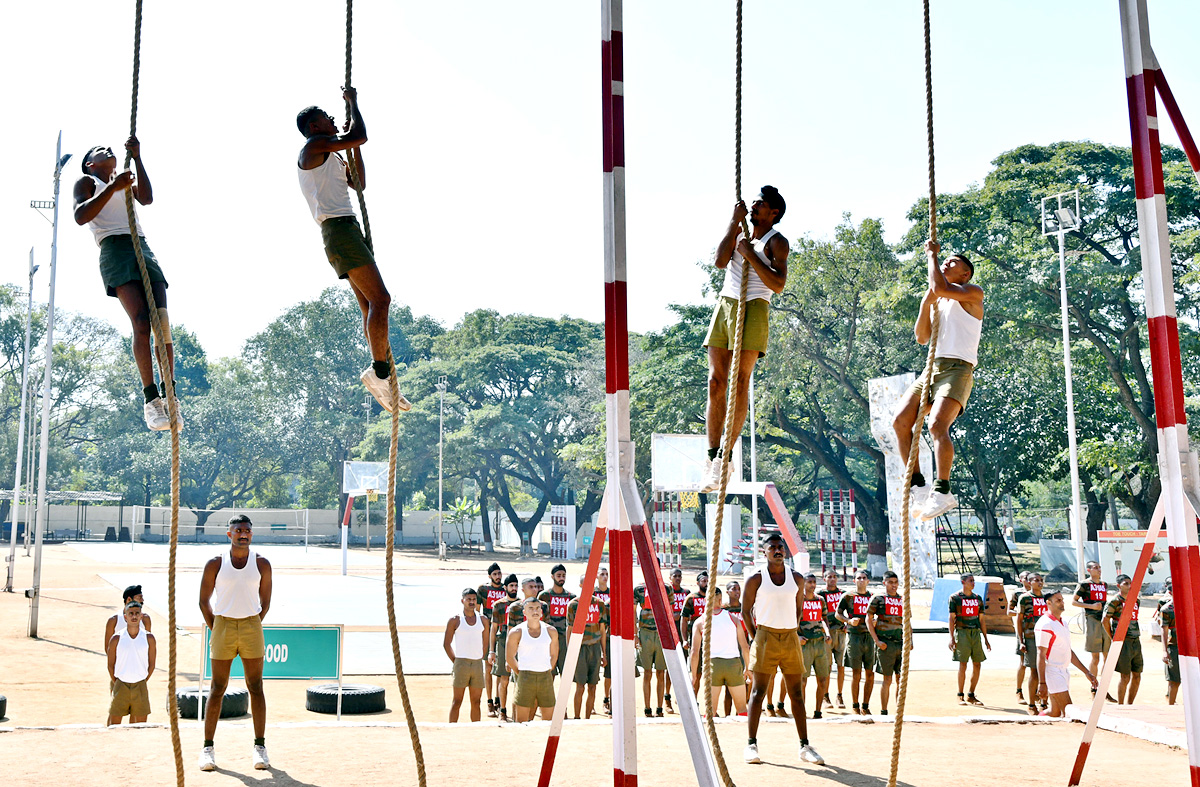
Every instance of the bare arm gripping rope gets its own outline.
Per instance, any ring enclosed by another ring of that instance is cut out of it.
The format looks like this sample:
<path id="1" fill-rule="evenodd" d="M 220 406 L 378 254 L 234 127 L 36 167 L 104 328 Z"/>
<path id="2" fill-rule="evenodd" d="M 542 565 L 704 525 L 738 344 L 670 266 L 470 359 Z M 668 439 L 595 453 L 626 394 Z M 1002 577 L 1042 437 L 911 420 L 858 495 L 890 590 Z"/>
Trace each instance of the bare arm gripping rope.
<path id="1" fill-rule="evenodd" d="M 399 421 L 399 389 L 394 359 L 389 348 L 388 359 L 391 370 L 389 388 L 392 403 L 391 412 L 391 436 L 389 452 L 388 497 L 386 531 L 385 572 L 385 589 L 391 646 L 397 682 L 417 768 L 418 784 L 422 787 L 426 786 L 426 772 L 421 743 L 403 671 L 395 613 L 393 564 L 395 532 L 395 497 L 397 468 Z M 352 150 L 348 156 L 353 185 L 356 191 L 363 220 L 365 243 L 373 255 L 373 245 L 365 200 Z M 351 88 L 353 0 L 346 0 L 346 53 L 345 88 Z"/>
<path id="2" fill-rule="evenodd" d="M 720 543 L 732 450 L 734 417 L 737 397 L 737 381 L 740 375 L 746 300 L 750 270 L 749 260 L 743 260 L 732 361 L 727 386 L 725 426 L 722 438 L 722 471 L 717 503 L 717 510 L 709 557 L 709 581 L 706 597 L 701 661 L 706 730 L 721 779 L 729 787 L 734 787 L 716 732 L 712 692 L 712 664 L 711 660 L 713 607 L 716 593 Z M 743 6 L 742 0 L 737 0 L 736 14 L 735 107 L 735 198 L 741 199 L 742 76 Z M 748 224 L 743 219 L 743 233 L 748 240 L 752 238 Z"/>
<path id="3" fill-rule="evenodd" d="M 154 347 L 161 377 L 165 384 L 171 436 L 171 521 L 168 574 L 168 621 L 169 653 L 167 676 L 167 704 L 176 774 L 176 784 L 181 787 L 185 784 L 183 758 L 176 706 L 176 675 L 177 651 L 175 599 L 180 477 L 180 441 L 178 412 L 174 390 L 173 371 L 167 359 L 164 339 L 166 335 L 155 301 L 136 225 L 132 188 L 127 188 L 124 193 L 131 238 L 137 264 L 144 287 L 153 333 L 157 340 Z M 136 136 L 142 12 L 142 0 L 136 0 L 130 128 L 130 136 Z M 129 168 L 132 157 L 127 151 L 124 167 Z"/>
<path id="4" fill-rule="evenodd" d="M 911 529 L 909 517 L 912 476 L 918 463 L 921 433 L 925 419 L 931 407 L 931 383 L 940 319 L 936 301 L 931 311 L 931 333 L 925 368 L 922 373 L 923 396 L 921 406 L 913 428 L 913 439 L 905 471 L 901 517 L 903 524 L 903 650 L 899 690 L 894 727 L 888 787 L 896 787 L 901 747 L 901 740 L 912 644 L 911 607 Z M 936 242 L 937 236 L 931 49 L 929 0 L 924 0 L 924 40 L 927 124 L 928 175 L 929 197 L 929 238 Z"/>

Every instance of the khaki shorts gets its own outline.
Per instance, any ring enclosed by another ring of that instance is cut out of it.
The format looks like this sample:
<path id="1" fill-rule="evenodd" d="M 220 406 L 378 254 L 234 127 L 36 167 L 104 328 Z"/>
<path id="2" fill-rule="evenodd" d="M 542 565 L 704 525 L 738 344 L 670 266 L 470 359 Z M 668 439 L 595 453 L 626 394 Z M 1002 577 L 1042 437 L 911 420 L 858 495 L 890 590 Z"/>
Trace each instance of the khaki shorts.
<path id="1" fill-rule="evenodd" d="M 1024 638 L 1025 650 L 1022 654 L 1022 662 L 1025 667 L 1037 670 L 1037 664 L 1038 652 L 1036 644 L 1036 638 L 1034 634 L 1027 634 Z"/>
<path id="2" fill-rule="evenodd" d="M 650 670 L 661 671 L 666 669 L 666 662 L 659 635 L 656 630 L 640 628 L 638 632 L 638 638 L 639 644 L 638 663 L 643 670 Z"/>
<path id="3" fill-rule="evenodd" d="M 840 668 L 846 648 L 847 638 L 847 631 L 843 628 L 834 628 L 830 627 L 831 639 L 830 643 L 831 655 L 831 659 L 834 665 Z"/>
<path id="4" fill-rule="evenodd" d="M 146 679 L 132 684 L 117 680 L 112 682 L 111 699 L 109 710 L 109 715 L 113 717 L 122 717 L 127 715 L 135 717 L 144 717 L 150 715 L 151 707 Z"/>
<path id="5" fill-rule="evenodd" d="M 965 411 L 973 386 L 973 365 L 965 361 L 952 358 L 935 358 L 931 384 L 934 402 L 941 397 L 956 400 Z M 918 373 L 917 379 L 907 391 L 923 392 L 923 373 Z"/>
<path id="6" fill-rule="evenodd" d="M 847 641 L 847 646 L 843 660 L 843 666 L 853 669 L 861 669 L 870 670 L 874 669 L 876 648 L 869 636 L 850 636 Z"/>
<path id="7" fill-rule="evenodd" d="M 238 656 L 244 659 L 259 659 L 265 657 L 265 646 L 261 618 L 257 615 L 245 618 L 235 619 L 216 615 L 210 638 L 210 658 L 215 661 L 231 660 Z"/>
<path id="8" fill-rule="evenodd" d="M 752 672 L 773 675 L 778 668 L 786 676 L 801 676 L 804 672 L 804 668 L 797 629 L 775 629 L 758 625 L 750 650 L 750 668 Z"/>
<path id="9" fill-rule="evenodd" d="M 599 682 L 601 670 L 602 647 L 600 641 L 588 644 L 582 644 L 574 672 L 574 683 L 586 685 L 595 685 Z M 564 653 L 566 648 L 561 649 Z"/>
<path id="10" fill-rule="evenodd" d="M 484 663 L 483 659 L 473 659 L 455 658 L 453 665 L 453 681 L 452 685 L 454 689 L 478 689 L 482 690 L 485 686 Z"/>
<path id="11" fill-rule="evenodd" d="M 982 631 L 978 629 L 972 629 L 956 628 L 956 646 L 953 655 L 953 662 L 981 662 L 987 659 L 982 639 Z"/>
<path id="12" fill-rule="evenodd" d="M 1140 638 L 1136 637 L 1128 637 L 1124 642 L 1116 664 L 1116 671 L 1123 675 L 1131 673 L 1142 673 L 1144 664 Z"/>
<path id="13" fill-rule="evenodd" d="M 1106 653 L 1111 642 L 1111 638 L 1103 626 L 1101 620 L 1085 614 L 1085 652 L 1092 653 Z"/>
<path id="14" fill-rule="evenodd" d="M 902 667 L 903 645 L 902 641 L 885 640 L 881 642 L 887 645 L 886 649 L 876 649 L 876 672 L 881 676 L 899 675 Z"/>
<path id="15" fill-rule="evenodd" d="M 829 677 L 831 670 L 831 656 L 830 649 L 823 636 L 806 640 L 802 646 L 802 654 L 804 666 L 803 675 L 806 679 L 815 669 L 816 677 L 820 679 Z"/>
<path id="16" fill-rule="evenodd" d="M 720 686 L 732 687 L 745 687 L 744 669 L 741 658 L 712 658 L 712 687 L 716 688 Z"/>
<path id="17" fill-rule="evenodd" d="M 352 269 L 375 264 L 372 253 L 366 244 L 356 217 L 352 216 L 340 216 L 327 219 L 321 223 L 321 233 L 328 260 L 340 279 L 346 279 Z"/>
<path id="18" fill-rule="evenodd" d="M 704 347 L 716 347 L 732 350 L 736 336 L 736 324 L 738 299 L 722 296 L 714 309 L 709 328 L 703 343 Z M 768 322 L 769 302 L 763 299 L 753 299 L 746 302 L 746 313 L 743 326 L 743 351 L 756 351 L 759 357 L 764 357 L 768 344 Z"/>
<path id="19" fill-rule="evenodd" d="M 498 632 L 496 637 L 495 656 L 495 660 L 491 667 L 491 674 L 496 677 L 506 678 L 511 676 L 506 664 L 506 648 L 507 632 Z"/>
<path id="20" fill-rule="evenodd" d="M 518 672 L 516 696 L 514 701 L 516 706 L 528 708 L 549 708 L 555 706 L 555 698 L 553 682 L 554 676 L 554 669 L 541 672 L 532 672 L 523 670 Z"/>

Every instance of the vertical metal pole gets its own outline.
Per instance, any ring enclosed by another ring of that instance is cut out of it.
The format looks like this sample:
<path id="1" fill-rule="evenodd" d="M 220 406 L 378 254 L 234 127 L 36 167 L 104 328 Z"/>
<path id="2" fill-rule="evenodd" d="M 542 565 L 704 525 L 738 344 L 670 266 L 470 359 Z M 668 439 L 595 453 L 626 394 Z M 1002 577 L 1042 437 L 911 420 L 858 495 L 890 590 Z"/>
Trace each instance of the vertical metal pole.
<path id="1" fill-rule="evenodd" d="M 42 414 L 38 484 L 38 502 L 31 601 L 28 636 L 37 638 L 43 539 L 48 520 L 47 477 L 51 382 L 53 351 L 54 306 L 55 292 L 58 214 L 59 210 L 59 190 L 61 171 L 61 134 L 60 130 L 56 147 L 54 181 L 54 199 L 47 327 L 45 346 L 45 364 L 42 399 Z"/>
<path id="2" fill-rule="evenodd" d="M 370 517 L 370 496 L 369 494 L 365 497 L 366 503 L 366 516 L 365 523 L 366 529 L 365 533 L 366 541 L 366 551 L 370 552 L 370 530 L 371 526 Z"/>
<path id="3" fill-rule="evenodd" d="M 749 390 L 750 447 L 750 480 L 752 484 L 757 483 L 756 423 L 755 390 L 755 381 L 756 375 L 752 372 L 750 379 Z M 752 531 L 754 538 L 754 549 L 756 550 L 759 543 L 759 525 L 758 500 L 759 496 L 756 492 L 751 498 Z M 740 540 L 741 532 L 739 527 L 738 538 L 733 541 Z M 714 576 L 711 581 L 716 581 Z"/>
<path id="4" fill-rule="evenodd" d="M 31 536 L 32 526 L 35 520 L 36 499 L 36 475 L 35 471 L 36 443 L 34 436 L 37 430 L 39 413 L 37 397 L 31 395 L 29 402 L 30 417 L 26 435 L 27 452 L 26 463 L 27 487 L 25 491 L 25 518 L 26 526 L 23 541 L 26 557 L 31 556 Z"/>
<path id="5" fill-rule="evenodd" d="M 1060 222 L 1057 234 L 1060 270 L 1060 295 L 1063 342 L 1065 384 L 1067 408 L 1066 408 L 1072 495 L 1071 521 L 1070 525 L 1075 543 L 1077 564 L 1077 579 L 1082 582 L 1086 576 L 1085 567 L 1085 558 L 1086 524 L 1082 516 L 1074 399 L 1070 337 L 1068 295 L 1066 279 L 1065 231 Z"/>
<path id="6" fill-rule="evenodd" d="M 31 347 L 31 321 L 33 302 L 33 280 L 37 267 L 34 263 L 34 249 L 30 248 L 29 275 L 27 311 L 21 383 L 15 475 L 13 489 L 13 497 L 10 540 L 5 592 L 13 592 L 18 524 L 18 515 L 20 511 L 22 472 L 25 459 L 25 424 L 29 366 Z M 26 509 L 26 528 L 29 528 L 28 503 Z"/>
<path id="7" fill-rule="evenodd" d="M 446 548 L 443 536 L 443 518 L 444 514 L 443 491 L 443 456 L 444 412 L 444 395 L 446 387 L 446 379 L 443 375 L 437 385 L 439 392 L 439 461 L 438 465 L 439 473 L 438 483 L 439 491 L 438 530 L 437 536 L 439 557 L 440 561 L 446 559 Z"/>

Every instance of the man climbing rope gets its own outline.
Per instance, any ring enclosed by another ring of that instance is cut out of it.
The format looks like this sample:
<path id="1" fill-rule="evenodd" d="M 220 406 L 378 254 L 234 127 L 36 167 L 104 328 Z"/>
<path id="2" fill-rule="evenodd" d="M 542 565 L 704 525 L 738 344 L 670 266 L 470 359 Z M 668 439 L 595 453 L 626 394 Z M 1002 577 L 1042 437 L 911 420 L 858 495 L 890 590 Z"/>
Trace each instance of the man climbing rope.
<path id="1" fill-rule="evenodd" d="M 931 494 L 918 465 L 912 477 L 912 508 L 922 520 L 932 519 L 956 507 L 957 500 L 950 490 L 950 474 L 954 456 L 954 447 L 950 439 L 950 427 L 964 409 L 970 396 L 982 325 L 984 290 L 971 282 L 975 267 L 963 254 L 953 254 L 939 266 L 938 255 L 940 245 L 929 239 L 925 244 L 928 260 L 928 289 L 922 301 L 914 330 L 917 342 L 923 345 L 929 343 L 932 333 L 931 310 L 937 307 L 940 318 L 931 384 L 932 402 L 930 432 L 934 441 L 936 480 Z M 926 395 L 919 377 L 903 397 L 894 420 L 900 456 L 907 459 L 910 454 L 914 428 Z"/>
<path id="2" fill-rule="evenodd" d="M 782 291 L 786 283 L 789 242 L 773 228 L 784 216 L 787 204 L 776 188 L 764 185 L 748 209 L 742 200 L 736 204 L 725 234 L 718 245 L 714 262 L 718 268 L 728 269 L 703 345 L 708 351 L 709 368 L 706 419 L 708 442 L 708 461 L 700 492 L 715 491 L 720 485 L 722 464 L 719 456 L 726 415 L 728 380 L 732 364 L 744 259 L 749 262 L 741 361 L 734 387 L 733 440 L 740 434 L 748 412 L 750 379 L 758 359 L 766 354 L 768 339 L 768 309 L 771 296 Z M 743 223 L 749 217 L 752 238 L 743 237 Z"/>
<path id="3" fill-rule="evenodd" d="M 778 668 L 784 673 L 782 679 L 787 689 L 801 745 L 799 756 L 802 761 L 824 765 L 824 760 L 809 743 L 803 693 L 803 662 L 798 632 L 802 605 L 804 581 L 800 574 L 785 565 L 785 548 L 782 536 L 776 531 L 767 536 L 762 547 L 767 566 L 746 580 L 743 607 L 743 620 L 753 640 L 749 656 L 749 669 L 752 673 L 748 723 L 748 744 L 744 751 L 745 762 L 753 764 L 761 763 L 757 743 L 757 734 L 764 700 L 767 696 L 769 678 Z"/>
<path id="4" fill-rule="evenodd" d="M 298 156 L 298 174 L 301 189 L 315 220 L 320 226 L 327 257 L 339 278 L 348 280 L 362 311 L 364 332 L 374 361 L 359 377 L 384 410 L 392 411 L 388 379 L 391 373 L 388 326 L 391 297 L 381 277 L 372 252 L 364 238 L 349 198 L 349 188 L 351 184 L 350 162 L 342 158 L 339 151 L 348 151 L 358 175 L 358 187 L 365 190 L 366 180 L 361 147 L 367 140 L 366 128 L 357 104 L 356 90 L 348 87 L 343 90 L 350 116 L 340 134 L 332 117 L 314 105 L 300 111 L 296 119 L 299 131 L 307 139 Z M 407 399 L 400 394 L 397 407 L 403 412 L 412 408 Z"/>
<path id="5" fill-rule="evenodd" d="M 117 160 L 111 147 L 97 146 L 88 151 L 82 162 L 83 175 L 74 186 L 74 217 L 78 225 L 89 225 L 100 250 L 100 272 L 107 294 L 118 299 L 130 320 L 132 329 L 132 352 L 143 386 L 145 424 L 153 431 L 167 431 L 170 427 L 166 401 L 166 381 L 156 386 L 151 345 L 151 321 L 143 282 L 137 263 L 126 207 L 120 193 L 131 187 L 135 201 L 146 207 L 153 202 L 152 187 L 141 158 L 139 140 L 131 135 L 125 144 L 136 169 L 117 172 Z M 154 301 L 166 336 L 156 338 L 165 345 L 167 365 L 173 370 L 174 355 L 167 315 L 166 291 L 168 284 L 137 223 L 138 239 L 151 283 Z"/>

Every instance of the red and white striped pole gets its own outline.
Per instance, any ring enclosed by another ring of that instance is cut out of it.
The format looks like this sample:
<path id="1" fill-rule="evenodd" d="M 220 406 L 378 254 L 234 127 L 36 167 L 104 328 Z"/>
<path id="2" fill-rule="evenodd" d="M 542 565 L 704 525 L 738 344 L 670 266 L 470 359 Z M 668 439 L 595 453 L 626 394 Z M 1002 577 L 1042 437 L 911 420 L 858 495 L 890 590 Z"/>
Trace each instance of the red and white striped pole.
<path id="1" fill-rule="evenodd" d="M 1159 506 L 1163 509 L 1175 597 L 1184 601 L 1176 613 L 1180 668 L 1191 786 L 1200 787 L 1200 653 L 1197 646 L 1197 594 L 1200 590 L 1200 547 L 1197 540 L 1196 517 L 1198 482 L 1197 458 L 1190 450 L 1184 407 L 1184 399 L 1158 119 L 1155 98 L 1160 72 L 1150 42 L 1146 0 L 1120 0 L 1121 25 L 1132 142 L 1136 202 L 1146 308 L 1149 326 L 1161 484 Z M 1071 782 L 1077 785 L 1083 762 L 1077 761 Z"/>

